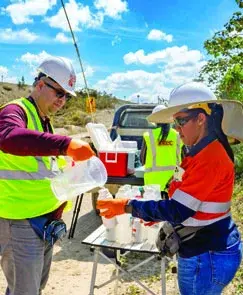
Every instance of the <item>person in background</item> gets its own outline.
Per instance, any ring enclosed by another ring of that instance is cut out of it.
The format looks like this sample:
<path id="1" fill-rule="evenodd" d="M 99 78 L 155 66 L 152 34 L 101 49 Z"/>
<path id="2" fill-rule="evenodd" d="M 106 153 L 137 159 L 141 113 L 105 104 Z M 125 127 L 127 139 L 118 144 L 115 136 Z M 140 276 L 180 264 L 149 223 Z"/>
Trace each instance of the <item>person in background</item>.
<path id="1" fill-rule="evenodd" d="M 63 211 L 67 204 L 56 199 L 50 187 L 50 178 L 59 173 L 62 166 L 61 155 L 68 155 L 75 161 L 87 160 L 95 154 L 86 142 L 65 136 L 55 135 L 49 118 L 63 107 L 67 98 L 71 95 L 76 96 L 74 91 L 76 76 L 71 63 L 65 58 L 51 56 L 40 64 L 38 69 L 39 73 L 35 80 L 32 91 L 29 97 L 11 101 L 0 108 L 0 221 L 0 246 L 1 266 L 8 285 L 6 295 L 40 295 L 47 281 L 52 259 L 52 246 L 38 236 L 30 224 L 31 218 L 44 216 L 50 220 L 60 219 Z"/>
<path id="2" fill-rule="evenodd" d="M 143 138 L 144 138 L 143 142 L 140 156 L 141 162 L 145 167 L 144 180 L 144 185 L 160 184 L 160 191 L 165 191 L 167 183 L 173 175 L 175 168 L 180 165 L 181 159 L 181 155 L 180 138 L 178 132 L 171 128 L 169 123 L 158 123 L 156 128 L 144 133 Z M 153 114 L 167 108 L 163 105 L 158 105 L 153 109 L 152 114 Z"/>
<path id="3" fill-rule="evenodd" d="M 169 188 L 169 200 L 153 201 L 145 201 L 118 199 L 106 201 L 102 200 L 98 201 L 97 208 L 102 210 L 101 215 L 108 218 L 125 213 L 129 213 L 146 221 L 168 221 L 173 227 L 177 233 L 176 238 L 172 243 L 177 243 L 178 248 L 178 282 L 181 295 L 217 295 L 222 294 L 223 289 L 230 283 L 240 265 L 242 257 L 242 247 L 240 234 L 235 223 L 232 219 L 230 209 L 234 183 L 234 157 L 233 152 L 228 142 L 227 136 L 243 140 L 242 129 L 242 113 L 243 107 L 240 102 L 234 101 L 217 100 L 213 92 L 202 83 L 190 82 L 175 88 L 170 95 L 168 108 L 149 116 L 149 120 L 153 122 L 173 122 L 184 144 L 189 147 L 188 153 L 183 160 L 177 175 L 171 182 Z M 161 241 L 160 245 L 167 245 L 162 250 L 171 250 L 169 246 L 170 236 L 161 236 L 161 229 L 158 237 Z M 180 233 L 187 230 L 191 231 L 185 239 Z"/>

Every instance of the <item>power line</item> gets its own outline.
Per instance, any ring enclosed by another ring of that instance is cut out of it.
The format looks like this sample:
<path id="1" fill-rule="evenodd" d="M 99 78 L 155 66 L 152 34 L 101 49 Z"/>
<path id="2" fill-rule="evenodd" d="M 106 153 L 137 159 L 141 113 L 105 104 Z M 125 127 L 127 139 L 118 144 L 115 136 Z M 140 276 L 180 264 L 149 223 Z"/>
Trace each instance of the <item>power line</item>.
<path id="1" fill-rule="evenodd" d="M 79 51 L 74 34 L 72 29 L 71 24 L 69 20 L 68 14 L 67 14 L 63 0 L 61 0 L 62 6 L 67 20 L 72 37 L 73 41 L 78 57 L 79 62 L 80 64 L 83 77 L 85 86 L 85 90 L 87 94 L 88 98 L 88 103 L 90 104 L 90 108 L 91 106 L 92 108 L 91 103 L 89 92 L 87 81 L 86 79 L 84 70 L 82 62 Z M 93 113 L 91 113 L 92 120 L 94 123 Z"/>

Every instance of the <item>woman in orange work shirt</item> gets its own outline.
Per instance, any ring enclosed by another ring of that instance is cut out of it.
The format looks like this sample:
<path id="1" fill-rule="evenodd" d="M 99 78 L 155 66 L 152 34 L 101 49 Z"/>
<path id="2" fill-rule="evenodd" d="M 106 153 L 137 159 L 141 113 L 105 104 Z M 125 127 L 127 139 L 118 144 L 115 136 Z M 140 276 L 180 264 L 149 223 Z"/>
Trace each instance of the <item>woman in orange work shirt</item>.
<path id="1" fill-rule="evenodd" d="M 242 257 L 242 248 L 240 235 L 230 213 L 230 209 L 234 180 L 234 156 L 228 141 L 227 136 L 243 140 L 242 128 L 243 120 L 243 107 L 241 103 L 234 101 L 218 101 L 211 90 L 201 83 L 191 82 L 182 85 L 174 89 L 170 96 L 168 108 L 157 113 L 150 115 L 148 119 L 153 122 L 174 122 L 176 130 L 178 131 L 183 142 L 189 149 L 178 170 L 180 175 L 176 175 L 170 184 L 169 191 L 169 200 L 143 202 L 135 200 L 120 199 L 108 201 L 98 201 L 97 209 L 107 209 L 100 214 L 108 218 L 125 213 L 129 213 L 146 221 L 167 221 L 175 228 L 186 231 L 188 229 L 193 233 L 186 238 L 181 236 L 181 240 L 179 244 L 178 255 L 178 280 L 181 295 L 220 295 L 224 288 L 233 278 L 240 264 Z"/>

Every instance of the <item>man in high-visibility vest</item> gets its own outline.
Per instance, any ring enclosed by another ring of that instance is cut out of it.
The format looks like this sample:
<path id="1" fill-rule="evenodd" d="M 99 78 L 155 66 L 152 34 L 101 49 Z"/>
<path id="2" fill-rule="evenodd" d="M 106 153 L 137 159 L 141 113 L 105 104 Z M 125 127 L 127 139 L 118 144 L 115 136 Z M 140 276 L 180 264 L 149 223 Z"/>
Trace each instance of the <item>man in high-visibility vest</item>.
<path id="1" fill-rule="evenodd" d="M 61 155 L 67 155 L 78 161 L 89 159 L 94 153 L 88 144 L 80 140 L 76 140 L 66 136 L 55 135 L 49 117 L 63 107 L 68 95 L 76 96 L 74 91 L 76 76 L 70 62 L 62 57 L 50 57 L 42 62 L 38 69 L 39 73 L 33 84 L 33 89 L 29 97 L 15 100 L 0 107 L 0 244 L 1 265 L 8 284 L 6 295 L 39 295 L 47 282 L 52 258 L 52 245 L 45 240 L 40 238 L 33 226 L 33 220 L 47 220 L 47 224 L 60 218 L 67 203 L 59 201 L 51 190 L 50 178 L 59 173 L 62 166 Z M 42 231 L 41 224 L 37 224 Z"/>
<path id="2" fill-rule="evenodd" d="M 151 129 L 147 132 L 144 133 L 144 139 L 142 148 L 141 153 L 141 162 L 145 165 L 144 182 L 145 185 L 159 184 L 161 191 L 165 190 L 166 185 L 173 175 L 175 170 L 176 166 L 179 166 L 181 159 L 181 153 L 180 138 L 178 133 L 174 129 L 170 127 L 170 124 L 157 124 L 157 128 Z M 153 109 L 152 113 L 155 113 L 167 107 L 163 105 L 158 105 Z"/>

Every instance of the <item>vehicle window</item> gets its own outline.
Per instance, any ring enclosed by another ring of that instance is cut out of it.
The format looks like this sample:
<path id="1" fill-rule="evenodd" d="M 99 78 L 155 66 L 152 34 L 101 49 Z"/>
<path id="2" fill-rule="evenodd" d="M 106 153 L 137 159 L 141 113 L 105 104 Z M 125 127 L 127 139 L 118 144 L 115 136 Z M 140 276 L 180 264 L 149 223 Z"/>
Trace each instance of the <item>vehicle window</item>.
<path id="1" fill-rule="evenodd" d="M 119 125 L 122 127 L 135 128 L 153 128 L 154 126 L 154 124 L 150 122 L 147 121 L 146 117 L 150 115 L 152 110 L 141 110 L 137 111 L 132 111 L 126 112 L 121 116 L 121 120 Z"/>

